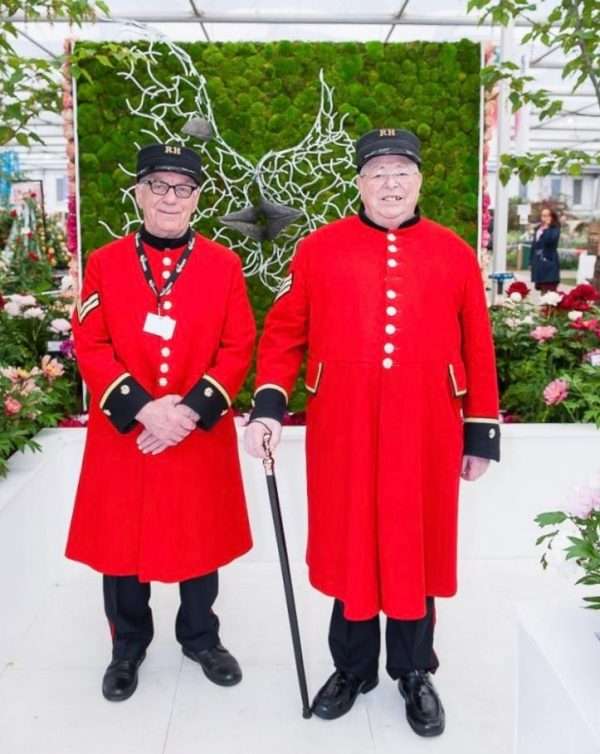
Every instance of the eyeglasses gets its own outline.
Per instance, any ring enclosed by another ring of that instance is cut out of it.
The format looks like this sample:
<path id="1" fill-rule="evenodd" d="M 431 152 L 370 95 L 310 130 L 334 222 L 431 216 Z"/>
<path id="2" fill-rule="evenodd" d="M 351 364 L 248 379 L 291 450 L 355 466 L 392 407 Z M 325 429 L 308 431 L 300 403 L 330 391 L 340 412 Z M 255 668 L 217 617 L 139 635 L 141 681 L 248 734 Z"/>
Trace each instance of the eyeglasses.
<path id="1" fill-rule="evenodd" d="M 387 179 L 392 179 L 396 182 L 405 182 L 414 176 L 419 174 L 418 171 L 409 172 L 405 171 L 399 171 L 392 173 L 378 172 L 373 174 L 361 173 L 359 177 L 365 178 L 375 183 L 384 183 Z"/>
<path id="2" fill-rule="evenodd" d="M 158 180 L 148 180 L 143 182 L 149 186 L 152 193 L 159 196 L 166 196 L 171 188 L 177 198 L 190 198 L 194 191 L 200 188 L 196 185 L 192 185 L 187 183 L 175 184 L 170 184 L 164 181 Z"/>

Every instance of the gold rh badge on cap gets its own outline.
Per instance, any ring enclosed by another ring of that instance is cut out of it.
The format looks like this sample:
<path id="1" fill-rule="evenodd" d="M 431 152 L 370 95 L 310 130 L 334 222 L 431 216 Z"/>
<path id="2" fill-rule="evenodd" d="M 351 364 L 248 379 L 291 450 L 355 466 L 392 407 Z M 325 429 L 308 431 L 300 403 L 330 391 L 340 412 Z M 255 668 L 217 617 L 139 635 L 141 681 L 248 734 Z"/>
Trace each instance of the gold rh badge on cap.
<path id="1" fill-rule="evenodd" d="M 380 129 L 379 132 L 379 136 L 383 137 L 390 136 L 392 137 L 396 135 L 396 130 L 394 129 Z"/>
<path id="2" fill-rule="evenodd" d="M 181 148 L 177 146 L 167 146 L 169 145 L 165 146 L 165 154 L 178 155 L 182 154 L 181 153 Z"/>

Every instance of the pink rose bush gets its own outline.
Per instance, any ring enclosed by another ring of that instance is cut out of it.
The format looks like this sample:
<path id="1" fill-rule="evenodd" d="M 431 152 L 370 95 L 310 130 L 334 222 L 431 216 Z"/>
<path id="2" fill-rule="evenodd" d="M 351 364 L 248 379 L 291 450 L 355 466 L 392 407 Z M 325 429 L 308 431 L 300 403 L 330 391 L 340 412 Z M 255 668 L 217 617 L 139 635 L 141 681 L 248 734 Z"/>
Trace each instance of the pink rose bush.
<path id="1" fill-rule="evenodd" d="M 543 392 L 544 401 L 547 406 L 557 405 L 566 399 L 569 393 L 569 383 L 563 379 L 556 379 L 549 383 L 545 388 Z"/>
<path id="2" fill-rule="evenodd" d="M 559 330 L 555 327 L 550 325 L 546 326 L 540 326 L 536 327 L 530 334 L 533 339 L 539 342 L 544 342 L 554 337 Z"/>

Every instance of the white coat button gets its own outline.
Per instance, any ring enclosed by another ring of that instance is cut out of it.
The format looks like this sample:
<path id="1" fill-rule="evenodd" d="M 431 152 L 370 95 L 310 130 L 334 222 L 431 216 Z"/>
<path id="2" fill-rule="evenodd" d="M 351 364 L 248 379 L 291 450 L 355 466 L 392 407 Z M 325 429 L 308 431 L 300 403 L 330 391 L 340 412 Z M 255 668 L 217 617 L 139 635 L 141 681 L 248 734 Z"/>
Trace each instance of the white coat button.
<path id="1" fill-rule="evenodd" d="M 395 268 L 398 264 L 397 260 L 392 258 L 393 259 L 389 259 L 387 263 L 388 267 L 393 268 Z"/>
<path id="2" fill-rule="evenodd" d="M 164 257 L 162 260 L 163 265 L 166 266 L 170 266 L 172 263 L 172 259 L 169 257 Z"/>
<path id="3" fill-rule="evenodd" d="M 168 384 L 168 380 L 166 378 L 162 377 L 158 380 L 158 384 L 162 387 L 166 386 Z"/>
<path id="4" fill-rule="evenodd" d="M 162 276 L 165 280 L 169 278 L 171 273 L 167 270 L 165 270 L 162 272 Z"/>
<path id="5" fill-rule="evenodd" d="M 130 392 L 130 387 L 127 385 L 122 385 L 120 388 L 120 393 L 123 395 L 128 395 Z"/>
<path id="6" fill-rule="evenodd" d="M 388 251 L 392 253 L 396 253 L 398 250 L 396 246 L 397 245 L 391 244 L 389 245 L 388 246 Z"/>
<path id="7" fill-rule="evenodd" d="M 494 429 L 490 429 L 488 433 L 489 438 L 492 439 L 496 436 L 496 430 Z"/>
<path id="8" fill-rule="evenodd" d="M 162 363 L 159 368 L 161 373 L 167 373 L 169 370 L 169 365 L 166 363 Z"/>
<path id="9" fill-rule="evenodd" d="M 391 242 L 395 241 L 396 239 L 396 235 L 390 232 L 390 233 L 387 234 L 387 240 Z"/>
<path id="10" fill-rule="evenodd" d="M 167 300 L 162 303 L 162 307 L 167 311 L 171 309 L 173 305 L 171 301 Z"/>
<path id="11" fill-rule="evenodd" d="M 387 335 L 392 335 L 396 332 L 396 328 L 395 326 L 391 324 L 387 324 L 385 327 L 385 331 Z"/>
<path id="12" fill-rule="evenodd" d="M 162 347 L 164 348 L 161 348 L 161 355 L 166 358 L 170 356 L 171 352 L 170 348 L 166 347 Z"/>
<path id="13" fill-rule="evenodd" d="M 392 367 L 393 363 L 392 359 L 390 358 L 384 358 L 382 364 L 385 369 L 389 369 Z"/>
<path id="14" fill-rule="evenodd" d="M 391 343 L 385 343 L 384 346 L 384 351 L 386 354 L 390 354 L 394 352 L 395 348 L 395 346 Z"/>
<path id="15" fill-rule="evenodd" d="M 206 387 L 203 392 L 204 396 L 208 398 L 212 397 L 214 394 L 214 389 L 210 387 Z"/>
<path id="16" fill-rule="evenodd" d="M 386 309 L 386 314 L 389 316 L 393 316 L 397 314 L 397 310 L 396 307 L 392 306 L 388 306 Z"/>
<path id="17" fill-rule="evenodd" d="M 395 291 L 393 290 L 388 290 L 386 293 L 387 298 L 391 300 L 395 299 L 397 295 Z"/>

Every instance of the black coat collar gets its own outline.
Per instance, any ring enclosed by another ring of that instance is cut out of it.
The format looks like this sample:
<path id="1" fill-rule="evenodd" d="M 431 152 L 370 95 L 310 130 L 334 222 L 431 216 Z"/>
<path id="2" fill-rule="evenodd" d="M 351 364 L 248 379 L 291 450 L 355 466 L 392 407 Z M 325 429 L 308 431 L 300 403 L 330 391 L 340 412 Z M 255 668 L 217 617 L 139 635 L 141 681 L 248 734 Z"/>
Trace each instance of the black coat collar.
<path id="1" fill-rule="evenodd" d="M 140 230 L 140 236 L 143 243 L 147 244 L 153 248 L 159 250 L 178 248 L 188 243 L 192 231 L 189 227 L 183 236 L 176 238 L 161 238 L 151 234 L 143 225 Z"/>
<path id="2" fill-rule="evenodd" d="M 389 232 L 395 230 L 407 228 L 417 224 L 421 220 L 421 216 L 418 204 L 415 209 L 415 213 L 413 217 L 401 224 L 397 228 L 389 229 L 377 224 L 370 219 L 366 214 L 364 207 L 365 206 L 361 204 L 358 215 L 362 222 L 371 227 L 384 232 Z"/>

